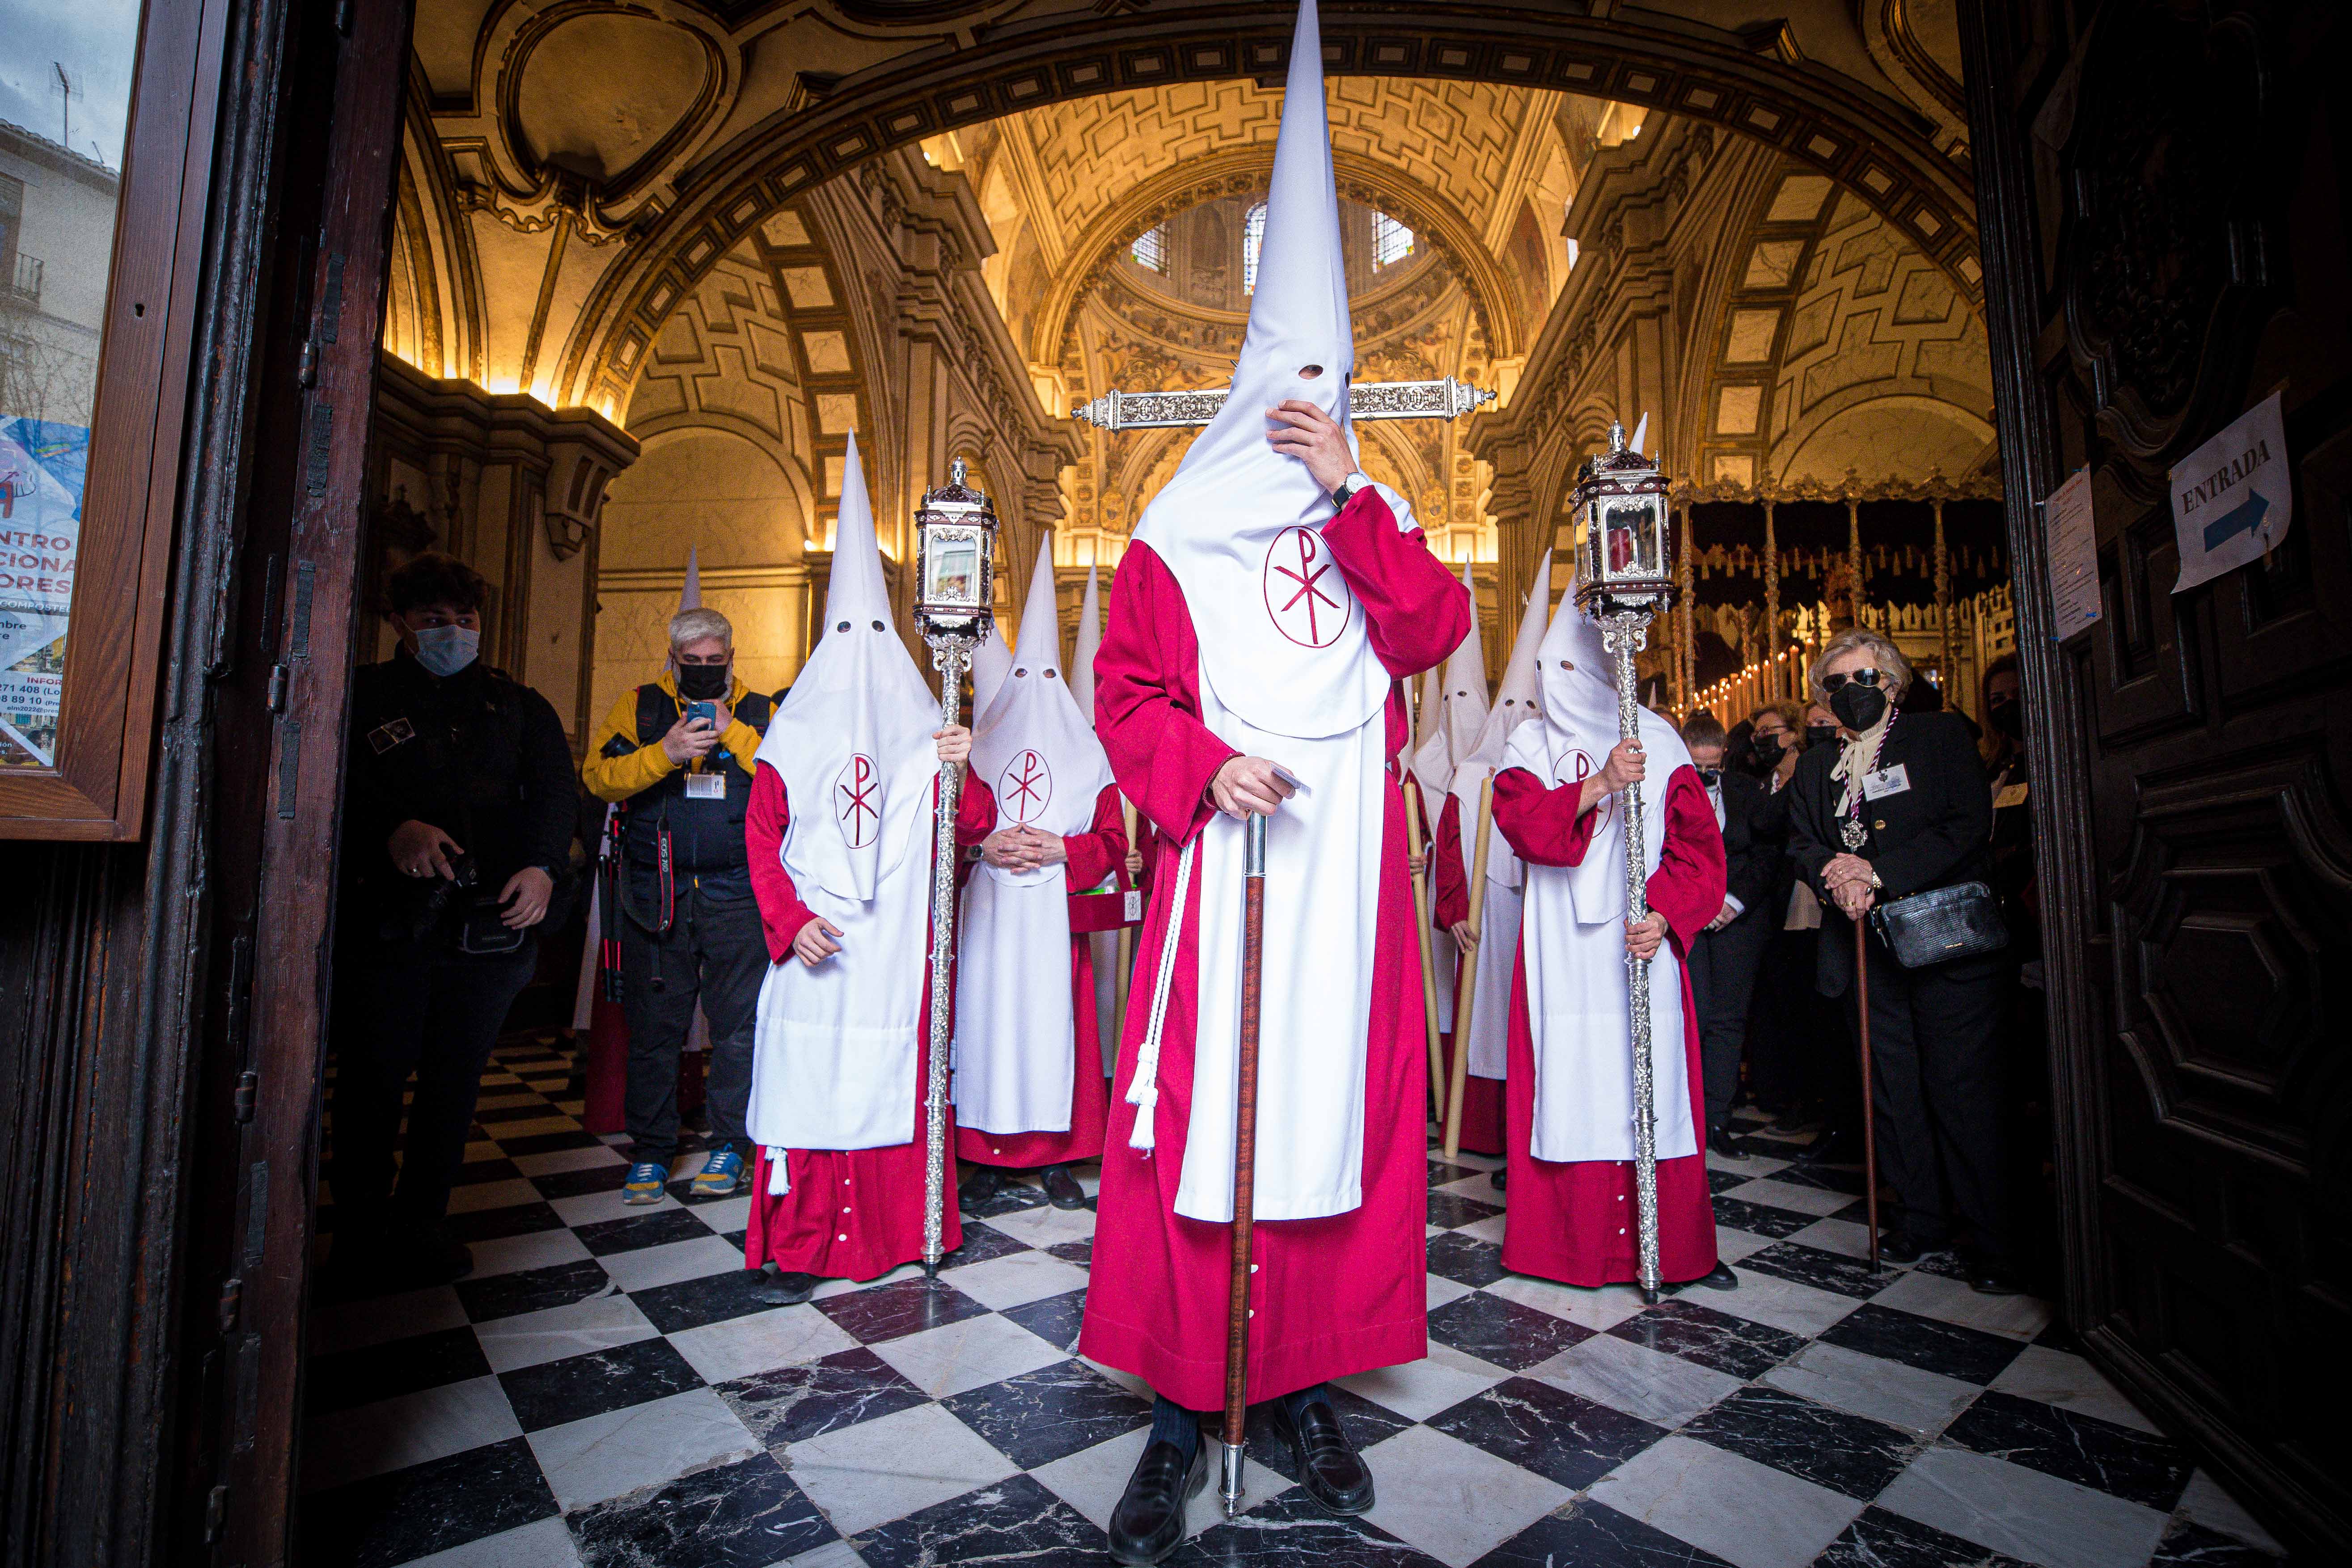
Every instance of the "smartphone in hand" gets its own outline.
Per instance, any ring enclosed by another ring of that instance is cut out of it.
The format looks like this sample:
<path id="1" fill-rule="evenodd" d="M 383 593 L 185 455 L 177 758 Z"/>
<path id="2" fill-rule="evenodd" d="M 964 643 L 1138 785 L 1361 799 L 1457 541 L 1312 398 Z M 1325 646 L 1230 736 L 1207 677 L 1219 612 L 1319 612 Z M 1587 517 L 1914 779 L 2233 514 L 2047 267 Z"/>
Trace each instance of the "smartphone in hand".
<path id="1" fill-rule="evenodd" d="M 685 710 L 685 717 L 690 721 L 698 721 L 711 727 L 716 728 L 716 703 L 711 700 L 699 700 L 689 703 Z"/>

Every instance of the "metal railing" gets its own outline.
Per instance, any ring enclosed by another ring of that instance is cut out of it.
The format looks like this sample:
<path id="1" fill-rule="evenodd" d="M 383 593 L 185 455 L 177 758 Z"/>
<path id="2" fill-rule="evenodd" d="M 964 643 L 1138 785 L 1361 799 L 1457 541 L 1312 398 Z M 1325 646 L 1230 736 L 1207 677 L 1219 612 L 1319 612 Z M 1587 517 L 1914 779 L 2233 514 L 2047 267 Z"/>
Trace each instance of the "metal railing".
<path id="1" fill-rule="evenodd" d="M 31 306 L 39 305 L 43 287 L 45 265 L 41 258 L 19 251 L 16 256 L 13 268 L 0 275 L 0 294 L 10 302 Z"/>

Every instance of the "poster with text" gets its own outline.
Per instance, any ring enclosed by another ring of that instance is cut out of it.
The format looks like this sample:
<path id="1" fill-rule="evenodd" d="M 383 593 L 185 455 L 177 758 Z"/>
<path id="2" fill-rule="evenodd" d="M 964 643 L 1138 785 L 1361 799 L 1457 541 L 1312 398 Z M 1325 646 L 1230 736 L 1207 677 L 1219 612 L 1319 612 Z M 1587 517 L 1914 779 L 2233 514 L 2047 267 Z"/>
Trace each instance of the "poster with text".
<path id="1" fill-rule="evenodd" d="M 2275 391 L 2171 468 L 2169 479 L 2180 566 L 2172 592 L 2179 594 L 2262 557 L 2284 539 L 2292 519 L 2292 478 L 2284 428 L 2282 394 Z"/>

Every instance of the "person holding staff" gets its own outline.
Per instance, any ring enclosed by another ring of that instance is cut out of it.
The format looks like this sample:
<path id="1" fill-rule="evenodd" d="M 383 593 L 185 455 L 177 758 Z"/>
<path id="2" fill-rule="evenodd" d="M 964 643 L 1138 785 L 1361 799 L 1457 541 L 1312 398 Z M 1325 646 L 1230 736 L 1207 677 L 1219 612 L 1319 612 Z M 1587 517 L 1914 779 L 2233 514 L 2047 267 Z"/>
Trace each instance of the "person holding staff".
<path id="1" fill-rule="evenodd" d="M 1299 14 L 1271 182 L 1259 278 L 1230 396 L 1143 516 L 1118 571 L 1097 671 L 1097 722 L 1120 788 L 1161 833 L 1119 1058 L 1080 1353 L 1147 1380 L 1158 1394 L 1150 1436 L 1109 1523 L 1113 1557 L 1125 1563 L 1159 1563 L 1182 1542 L 1184 1499 L 1207 1484 L 1207 1452 L 1195 1412 L 1224 1404 L 1243 948 L 1244 818 L 1267 818 L 1254 1187 L 1253 1314 L 1244 1321 L 1246 1384 L 1290 1448 L 1307 1495 L 1341 1514 L 1370 1508 L 1374 1488 L 1329 1399 L 1326 1381 L 1425 1354 L 1426 1043 L 1402 794 L 1388 766 L 1410 728 L 1397 683 L 1437 663 L 1467 632 L 1467 596 L 1428 547 L 1404 500 L 1359 473 L 1346 403 L 1353 358 L 1314 0 Z"/>
<path id="2" fill-rule="evenodd" d="M 1639 709 L 1639 739 L 1620 740 L 1618 700 L 1600 626 L 1575 604 L 1571 589 L 1540 646 L 1545 721 L 1515 731 L 1495 784 L 1494 822 L 1527 867 L 1509 1027 L 1506 1268 L 1587 1288 L 1639 1279 L 1627 954 L 1649 959 L 1661 1278 L 1733 1289 L 1737 1278 L 1719 1264 L 1700 1132 L 1705 1124 L 1697 1018 L 1683 962 L 1694 940 L 1721 911 L 1726 885 L 1723 843 L 1706 792 L 1671 722 Z M 1622 791 L 1642 781 L 1648 917 L 1628 921 Z"/>

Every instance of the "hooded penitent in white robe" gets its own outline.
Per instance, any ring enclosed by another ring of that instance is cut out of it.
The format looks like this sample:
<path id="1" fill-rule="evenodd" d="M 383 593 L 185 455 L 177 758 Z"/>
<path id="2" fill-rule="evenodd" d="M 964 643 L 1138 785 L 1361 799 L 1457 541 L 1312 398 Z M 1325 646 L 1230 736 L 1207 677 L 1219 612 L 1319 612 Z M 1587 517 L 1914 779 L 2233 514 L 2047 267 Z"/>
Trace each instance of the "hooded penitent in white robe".
<path id="1" fill-rule="evenodd" d="M 1540 717 L 1540 686 L 1537 655 L 1549 621 L 1551 553 L 1544 553 L 1519 622 L 1507 668 L 1478 738 L 1454 768 L 1451 791 L 1465 879 L 1475 873 L 1475 836 L 1481 787 L 1501 765 L 1508 738 L 1525 723 Z M 1502 1079 L 1505 1074 L 1512 979 L 1519 927 L 1523 865 L 1501 835 L 1490 831 L 1469 1034 L 1467 1072 L 1481 1079 Z"/>
<path id="2" fill-rule="evenodd" d="M 997 628 L 992 624 L 988 636 L 974 648 L 971 661 L 971 677 L 972 690 L 972 715 L 975 724 L 1002 688 L 1013 667 L 1013 655 L 1004 643 Z"/>
<path id="3" fill-rule="evenodd" d="M 1521 915 L 1527 1010 L 1536 1075 L 1531 1153 L 1545 1162 L 1621 1162 L 1633 1158 L 1633 1098 L 1624 922 L 1627 913 L 1623 796 L 1617 794 L 1600 802 L 1585 851 L 1577 866 L 1527 866 Z M 1574 785 L 1601 768 L 1621 736 L 1612 662 L 1597 624 L 1573 603 L 1573 590 L 1540 645 L 1544 722 L 1519 727 L 1507 743 L 1503 766 L 1523 769 L 1554 787 Z M 1697 1148 L 1686 1058 L 1683 977 L 1674 946 L 1667 942 L 1648 965 L 1657 1159 L 1692 1155 Z M 1668 782 L 1691 760 L 1672 723 L 1644 709 L 1636 709 L 1646 764 L 1643 796 L 1644 879 L 1657 869 L 1665 848 Z"/>
<path id="4" fill-rule="evenodd" d="M 1097 565 L 1090 565 L 1076 631 L 1072 662 L 1068 673 L 1068 685 L 1090 727 L 1094 721 L 1095 698 L 1094 659 L 1101 640 L 1101 615 Z M 1117 931 L 1097 931 L 1089 936 L 1101 1061 L 1106 1077 L 1113 1070 L 1118 1051 L 1117 970 L 1119 935 Z"/>
<path id="5" fill-rule="evenodd" d="M 772 723 L 757 760 L 782 779 L 790 813 L 780 856 L 801 903 L 841 930 L 841 952 L 811 968 L 789 957 L 771 967 L 761 994 L 749 1127 L 753 1141 L 769 1149 L 772 1184 L 783 1181 L 782 1149 L 852 1150 L 905 1144 L 912 1128 L 927 959 L 939 705 L 894 626 L 855 436 L 849 443 L 823 630 L 816 647 Z"/>
<path id="6" fill-rule="evenodd" d="M 958 1125 L 993 1134 L 1068 1131 L 1077 1062 L 1074 1028 L 1068 894 L 1066 863 L 1017 871 L 983 863 L 974 869 L 964 891 L 953 1056 Z M 1063 676 L 1050 539 L 1041 547 L 1008 676 L 977 720 L 971 765 L 994 794 L 997 830 L 1024 826 L 1064 838 L 1089 830 L 1110 774 L 1107 756 Z M 1087 1040 L 1086 1071 L 1096 1072 L 1097 1042 Z"/>

